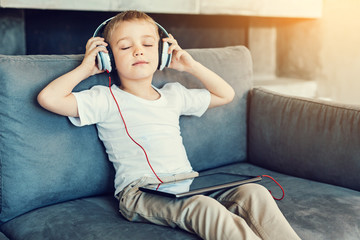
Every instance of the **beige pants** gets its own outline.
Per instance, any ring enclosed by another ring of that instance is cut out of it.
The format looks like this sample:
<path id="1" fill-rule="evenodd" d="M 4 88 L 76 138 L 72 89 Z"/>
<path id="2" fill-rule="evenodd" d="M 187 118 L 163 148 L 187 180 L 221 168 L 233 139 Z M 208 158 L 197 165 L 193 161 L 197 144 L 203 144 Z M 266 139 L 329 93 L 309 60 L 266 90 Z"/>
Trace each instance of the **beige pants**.
<path id="1" fill-rule="evenodd" d="M 207 196 L 199 195 L 187 198 L 175 199 L 160 196 L 142 192 L 138 188 L 149 183 L 154 183 L 154 180 L 147 178 L 142 178 L 127 186 L 119 195 L 119 207 L 120 211 L 124 217 L 131 221 L 144 222 L 150 222 L 155 224 L 181 228 L 185 230 L 196 234 L 204 239 L 224 240 L 229 239 L 274 239 L 279 240 L 284 239 L 288 240 L 295 239 L 300 239 L 291 227 L 281 212 L 267 189 L 260 185 L 256 184 L 247 184 L 224 191 L 219 191 Z"/>

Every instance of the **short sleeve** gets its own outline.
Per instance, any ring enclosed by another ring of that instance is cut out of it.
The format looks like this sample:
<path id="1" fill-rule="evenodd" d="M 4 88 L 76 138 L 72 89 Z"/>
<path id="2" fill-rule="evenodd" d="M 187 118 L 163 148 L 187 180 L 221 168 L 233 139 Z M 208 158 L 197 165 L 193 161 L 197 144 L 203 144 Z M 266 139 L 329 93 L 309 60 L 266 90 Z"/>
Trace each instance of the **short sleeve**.
<path id="1" fill-rule="evenodd" d="M 203 115 L 209 107 L 211 96 L 210 97 L 210 92 L 206 89 L 188 89 L 181 85 L 182 84 L 177 84 L 180 91 L 182 95 L 183 102 L 182 106 L 181 115 L 193 115 L 199 117 Z"/>
<path id="2" fill-rule="evenodd" d="M 69 117 L 69 119 L 73 125 L 80 127 L 81 126 L 89 125 L 98 123 L 104 120 L 108 112 L 109 106 L 109 102 L 107 94 L 107 88 L 103 86 L 93 86 L 90 90 L 86 90 L 79 92 L 75 92 L 73 93 L 77 101 L 79 117 Z"/>

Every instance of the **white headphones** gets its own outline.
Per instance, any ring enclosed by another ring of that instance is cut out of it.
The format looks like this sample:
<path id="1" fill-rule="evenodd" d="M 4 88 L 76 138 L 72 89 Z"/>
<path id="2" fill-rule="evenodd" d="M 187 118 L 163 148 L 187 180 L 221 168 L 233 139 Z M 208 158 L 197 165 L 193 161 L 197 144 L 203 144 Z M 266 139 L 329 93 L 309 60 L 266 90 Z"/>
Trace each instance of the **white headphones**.
<path id="1" fill-rule="evenodd" d="M 168 42 L 164 42 L 163 43 L 162 38 L 167 37 L 169 37 L 169 35 L 165 29 L 159 24 L 155 22 L 159 29 L 160 40 L 159 43 L 159 63 L 157 68 L 158 70 L 162 70 L 170 65 L 172 54 L 168 54 L 169 44 Z M 97 60 L 98 68 L 101 70 L 105 70 L 111 72 L 112 70 L 112 66 L 115 66 L 115 63 L 112 52 L 110 47 L 107 47 L 108 53 L 100 52 L 97 55 Z M 112 17 L 106 20 L 98 26 L 93 35 L 93 37 L 101 36 L 102 38 L 104 30 L 104 29 L 107 23 L 113 19 L 115 17 Z"/>

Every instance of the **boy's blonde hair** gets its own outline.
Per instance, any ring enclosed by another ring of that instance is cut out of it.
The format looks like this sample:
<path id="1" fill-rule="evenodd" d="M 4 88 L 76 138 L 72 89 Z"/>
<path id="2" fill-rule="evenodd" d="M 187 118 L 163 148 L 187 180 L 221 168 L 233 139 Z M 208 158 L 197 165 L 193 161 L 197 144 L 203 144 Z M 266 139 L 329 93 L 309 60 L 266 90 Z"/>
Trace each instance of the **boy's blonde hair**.
<path id="1" fill-rule="evenodd" d="M 105 39 L 108 43 L 114 31 L 122 22 L 136 20 L 144 20 L 154 25 L 157 31 L 158 27 L 156 23 L 150 16 L 143 12 L 140 12 L 135 10 L 132 10 L 128 11 L 122 12 L 116 15 L 105 27 L 103 35 Z"/>

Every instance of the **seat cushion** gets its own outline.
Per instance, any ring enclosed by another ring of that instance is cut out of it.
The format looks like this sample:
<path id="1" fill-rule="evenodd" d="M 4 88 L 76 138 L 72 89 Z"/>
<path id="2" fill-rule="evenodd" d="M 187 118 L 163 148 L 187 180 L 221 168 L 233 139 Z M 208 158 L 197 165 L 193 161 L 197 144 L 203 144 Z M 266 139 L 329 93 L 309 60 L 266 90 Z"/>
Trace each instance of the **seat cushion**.
<path id="1" fill-rule="evenodd" d="M 249 163 L 242 163 L 240 164 L 234 164 L 212 170 L 207 172 L 221 171 L 235 173 L 247 174 L 256 176 L 266 174 L 272 176 L 281 184 L 285 191 L 285 195 L 284 199 L 280 201 L 276 201 L 280 209 L 301 239 L 319 239 L 323 240 L 327 239 L 358 240 L 360 235 L 360 192 L 346 188 L 304 179 L 291 176 L 268 170 Z M 278 198 L 282 196 L 281 189 L 271 180 L 265 177 L 260 183 L 272 191 L 273 195 Z"/>
<path id="2" fill-rule="evenodd" d="M 172 228 L 143 223 L 133 223 L 128 221 L 122 217 L 118 210 L 117 200 L 112 195 L 107 195 L 74 200 L 38 209 L 25 214 L 14 219 L 6 223 L 2 226 L 2 230 L 9 238 L 14 240 L 18 239 L 37 240 L 45 239 L 58 240 L 85 240 L 130 239 L 199 239 L 194 235 L 181 230 Z"/>
<path id="3" fill-rule="evenodd" d="M 117 200 L 111 196 L 98 196 L 70 201 L 32 211 L 16 218 L 2 225 L 1 229 L 11 240 L 24 239 L 32 240 L 45 239 L 59 240 L 69 239 L 73 240 L 80 239 L 94 240 L 99 239 L 113 239 L 117 236 L 122 239 L 199 239 L 194 235 L 178 229 L 173 229 L 169 227 L 157 226 L 152 224 L 136 223 L 129 222 L 122 217 L 118 211 Z M 238 163 L 203 172 L 203 173 L 224 172 L 253 175 L 267 174 L 272 176 L 285 188 L 285 198 L 281 201 L 276 201 L 279 207 L 294 229 L 302 239 L 330 239 L 357 240 L 359 236 L 360 222 L 360 193 L 356 191 L 331 185 L 293 177 L 264 169 L 248 163 Z M 270 189 L 276 198 L 281 196 L 281 190 L 270 180 L 266 178 L 259 183 Z"/>

